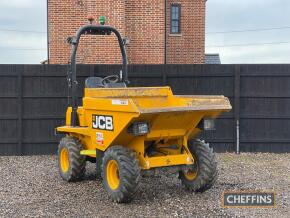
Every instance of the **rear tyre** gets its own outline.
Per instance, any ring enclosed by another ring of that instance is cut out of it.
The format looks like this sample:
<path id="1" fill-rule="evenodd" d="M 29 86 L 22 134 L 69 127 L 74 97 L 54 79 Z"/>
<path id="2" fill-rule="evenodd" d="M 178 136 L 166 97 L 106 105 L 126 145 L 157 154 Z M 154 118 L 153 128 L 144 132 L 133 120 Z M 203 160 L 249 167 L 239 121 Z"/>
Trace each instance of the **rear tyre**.
<path id="1" fill-rule="evenodd" d="M 78 140 L 72 137 L 67 136 L 67 137 L 62 138 L 58 147 L 58 166 L 60 175 L 64 181 L 72 182 L 80 180 L 84 177 L 86 168 L 86 160 L 85 156 L 81 155 L 80 152 L 81 151 L 83 146 L 82 145 Z"/>
<path id="2" fill-rule="evenodd" d="M 104 153 L 104 157 L 102 163 L 102 174 L 103 184 L 110 197 L 114 202 L 121 203 L 126 203 L 132 201 L 139 187 L 140 175 L 140 169 L 138 161 L 135 154 L 131 149 L 125 148 L 121 146 L 115 146 L 110 148 Z"/>
<path id="3" fill-rule="evenodd" d="M 186 171 L 179 171 L 179 177 L 182 184 L 189 190 L 196 192 L 203 192 L 211 188 L 215 182 L 217 178 L 218 171 L 217 170 L 217 163 L 213 149 L 209 147 L 209 144 L 204 142 L 205 141 L 197 140 L 189 143 L 188 147 L 191 153 L 195 160 L 195 163 L 192 168 Z"/>

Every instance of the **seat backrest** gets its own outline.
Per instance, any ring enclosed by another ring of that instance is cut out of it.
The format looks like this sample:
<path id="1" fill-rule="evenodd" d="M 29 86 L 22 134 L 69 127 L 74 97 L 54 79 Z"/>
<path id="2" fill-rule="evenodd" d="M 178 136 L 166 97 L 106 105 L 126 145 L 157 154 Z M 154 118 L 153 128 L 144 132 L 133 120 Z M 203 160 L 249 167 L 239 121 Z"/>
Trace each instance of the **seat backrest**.
<path id="1" fill-rule="evenodd" d="M 88 88 L 101 88 L 105 86 L 102 84 L 103 78 L 99 77 L 88 77 L 85 81 L 85 87 Z"/>

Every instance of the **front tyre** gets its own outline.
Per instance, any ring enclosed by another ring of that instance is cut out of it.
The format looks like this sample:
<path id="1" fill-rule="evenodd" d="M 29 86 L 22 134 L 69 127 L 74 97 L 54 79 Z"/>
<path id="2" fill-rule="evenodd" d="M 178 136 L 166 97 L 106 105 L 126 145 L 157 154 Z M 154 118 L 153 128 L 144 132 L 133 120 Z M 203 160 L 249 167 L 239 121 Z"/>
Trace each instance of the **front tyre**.
<path id="1" fill-rule="evenodd" d="M 218 171 L 217 170 L 217 163 L 215 155 L 212 148 L 210 148 L 208 143 L 200 140 L 194 141 L 189 143 L 188 147 L 195 161 L 191 169 L 185 170 L 179 172 L 179 177 L 183 185 L 188 189 L 195 192 L 203 192 L 211 188 L 215 182 L 217 178 Z"/>
<path id="2" fill-rule="evenodd" d="M 62 138 L 58 147 L 58 166 L 60 175 L 64 181 L 73 182 L 80 180 L 84 177 L 86 168 L 86 160 L 85 156 L 81 155 L 80 152 L 82 149 L 82 144 L 76 139 L 72 137 L 67 136 L 67 137 Z"/>
<path id="3" fill-rule="evenodd" d="M 102 174 L 103 184 L 110 197 L 114 202 L 121 203 L 126 203 L 132 201 L 139 187 L 140 175 L 140 168 L 135 153 L 131 150 L 127 148 L 120 146 L 113 146 L 106 151 L 102 162 Z"/>

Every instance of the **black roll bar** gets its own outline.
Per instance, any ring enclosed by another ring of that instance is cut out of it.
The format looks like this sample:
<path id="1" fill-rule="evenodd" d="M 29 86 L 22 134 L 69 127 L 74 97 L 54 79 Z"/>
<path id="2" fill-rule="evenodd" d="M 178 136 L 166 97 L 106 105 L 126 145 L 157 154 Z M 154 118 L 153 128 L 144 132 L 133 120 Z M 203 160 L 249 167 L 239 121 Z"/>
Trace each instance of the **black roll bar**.
<path id="1" fill-rule="evenodd" d="M 118 40 L 118 41 L 122 56 L 122 76 L 121 81 L 127 84 L 129 83 L 128 79 L 127 64 L 127 57 L 126 53 L 125 44 L 122 38 L 120 33 L 114 28 L 110 26 L 103 26 L 88 24 L 90 25 L 85 25 L 80 28 L 77 32 L 75 37 L 70 37 L 68 38 L 68 42 L 72 45 L 71 56 L 70 66 L 68 75 L 69 79 L 69 91 L 71 94 L 71 105 L 72 109 L 71 120 L 71 126 L 77 126 L 77 112 L 78 104 L 77 87 L 78 81 L 77 83 L 76 72 L 76 56 L 77 50 L 81 36 L 82 35 L 111 35 L 112 31 L 116 36 Z"/>

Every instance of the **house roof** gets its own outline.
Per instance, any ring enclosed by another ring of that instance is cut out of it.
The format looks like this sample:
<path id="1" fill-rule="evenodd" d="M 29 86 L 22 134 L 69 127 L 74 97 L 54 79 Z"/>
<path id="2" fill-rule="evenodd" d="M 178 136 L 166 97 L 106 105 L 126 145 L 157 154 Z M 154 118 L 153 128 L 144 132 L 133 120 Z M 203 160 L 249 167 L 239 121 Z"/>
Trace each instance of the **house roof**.
<path id="1" fill-rule="evenodd" d="M 218 54 L 205 54 L 205 64 L 221 64 L 220 57 L 220 55 Z"/>

